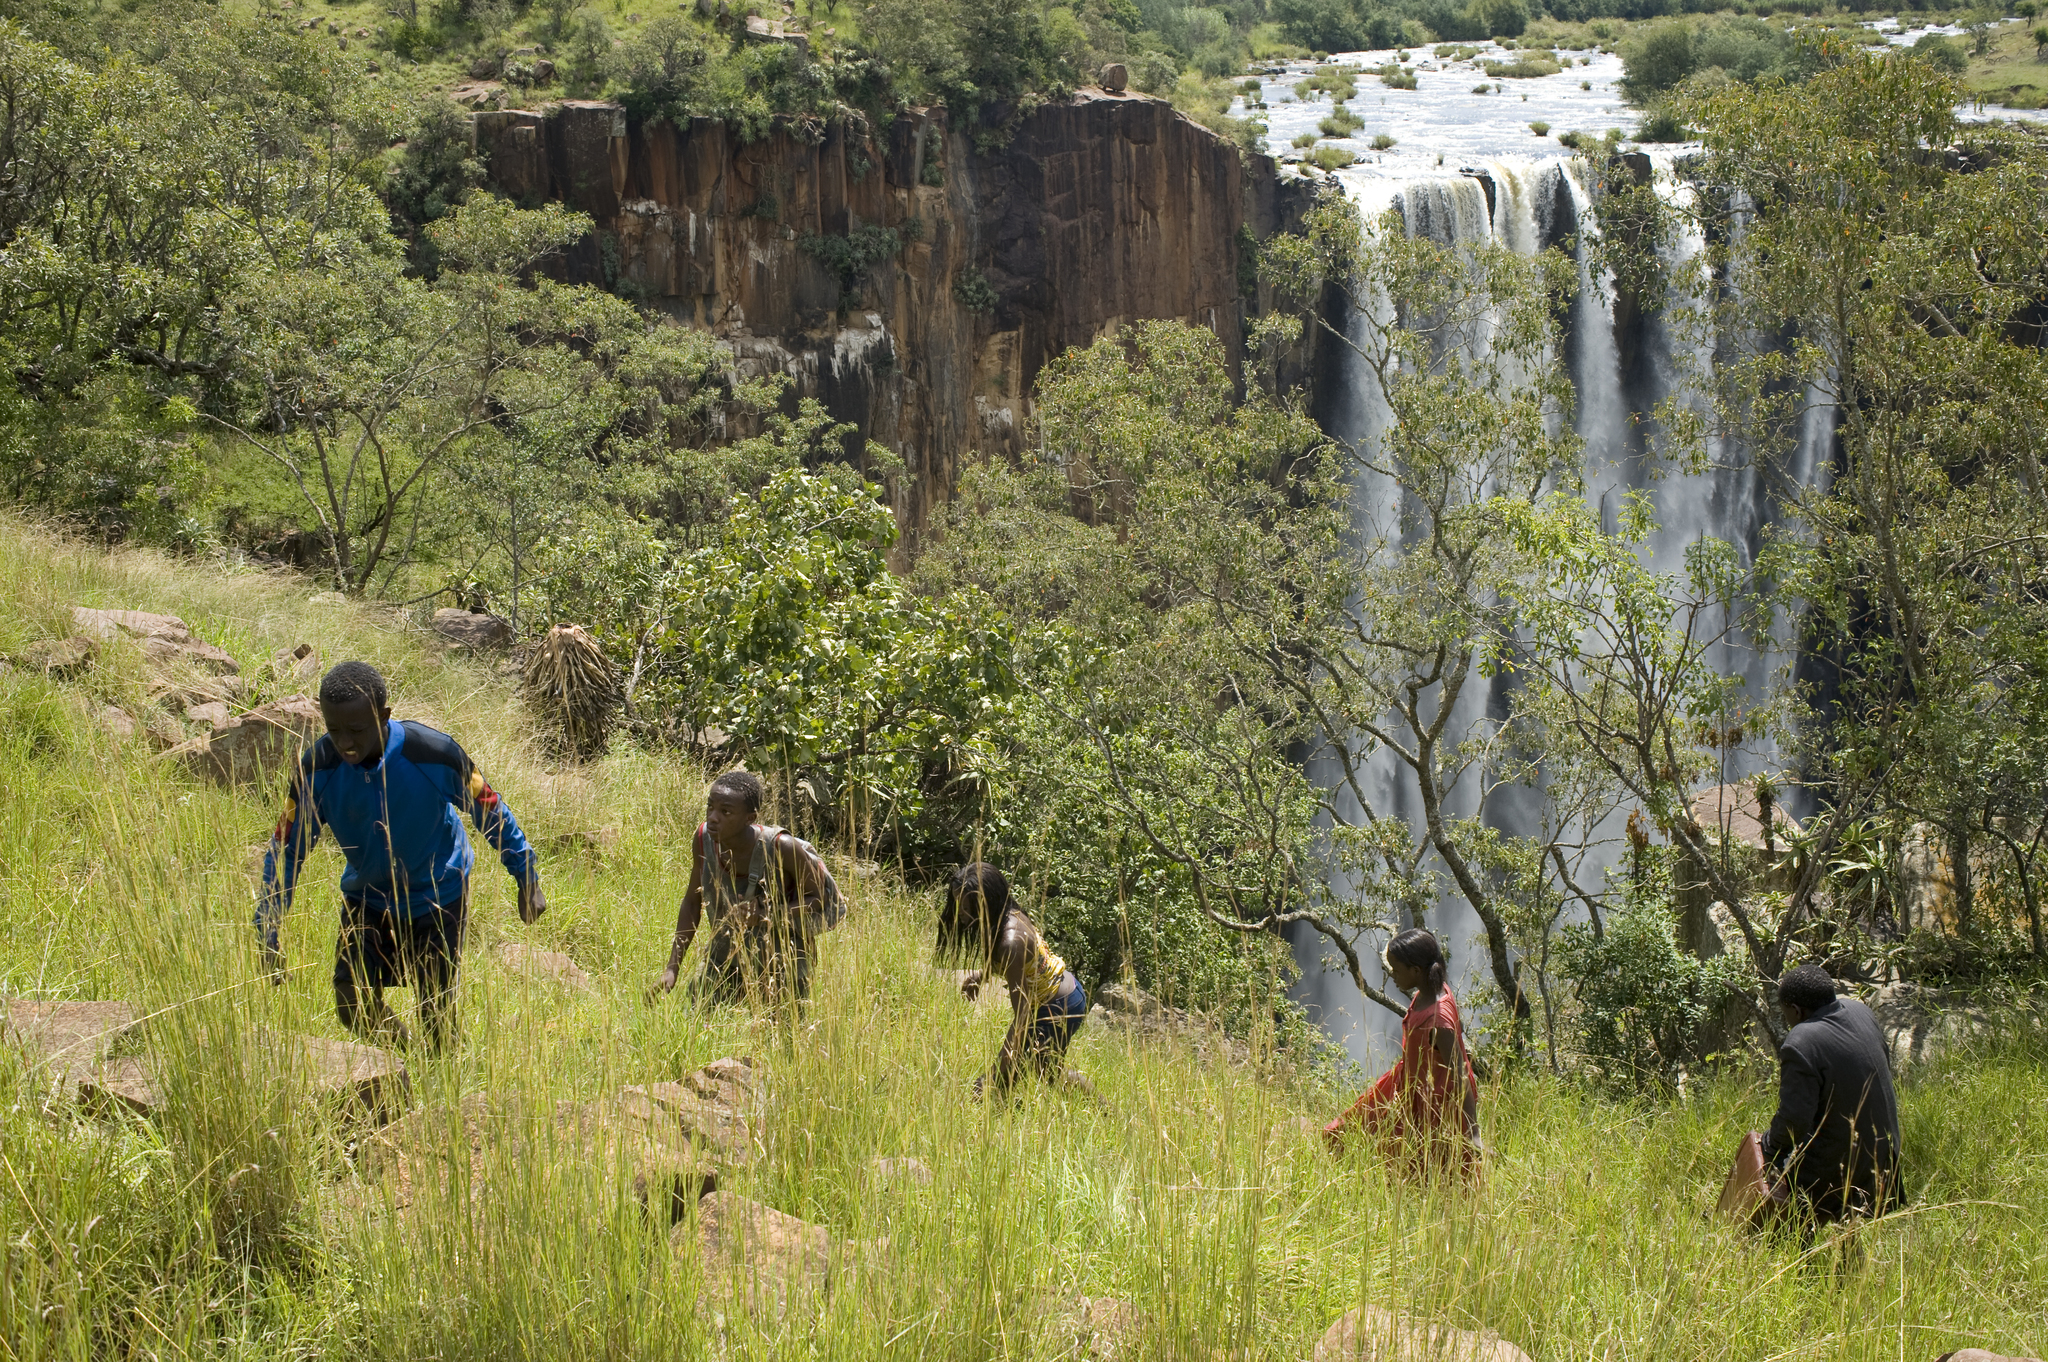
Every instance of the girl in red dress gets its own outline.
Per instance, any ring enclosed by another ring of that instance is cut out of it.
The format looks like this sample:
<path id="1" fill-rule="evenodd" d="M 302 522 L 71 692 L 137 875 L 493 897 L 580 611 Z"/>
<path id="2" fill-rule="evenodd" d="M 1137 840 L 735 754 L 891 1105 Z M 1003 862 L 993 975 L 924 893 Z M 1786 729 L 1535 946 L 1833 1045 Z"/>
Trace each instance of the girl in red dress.
<path id="1" fill-rule="evenodd" d="M 1401 1058 L 1338 1119 L 1324 1128 L 1325 1141 L 1334 1152 L 1341 1152 L 1347 1130 L 1359 1126 L 1375 1137 L 1386 1157 L 1414 1173 L 1445 1172 L 1467 1175 L 1477 1172 L 1479 1150 L 1478 1093 L 1456 1003 L 1447 985 L 1445 960 L 1438 940 L 1427 930 L 1411 929 L 1398 934 L 1386 949 L 1386 964 L 1395 987 L 1413 996 L 1403 1022 Z"/>

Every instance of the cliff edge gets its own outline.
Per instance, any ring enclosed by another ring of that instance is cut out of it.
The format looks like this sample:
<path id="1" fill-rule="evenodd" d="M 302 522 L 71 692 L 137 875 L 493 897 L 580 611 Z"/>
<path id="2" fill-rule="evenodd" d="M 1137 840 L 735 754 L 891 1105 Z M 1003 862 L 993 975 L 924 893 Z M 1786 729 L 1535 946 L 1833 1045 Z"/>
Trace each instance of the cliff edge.
<path id="1" fill-rule="evenodd" d="M 728 340 L 746 376 L 787 373 L 794 381 L 791 398 L 811 397 L 905 460 L 889 491 L 910 542 L 954 489 L 963 456 L 1018 452 L 1029 425 L 1028 395 L 1040 369 L 1057 355 L 1139 319 L 1179 319 L 1211 328 L 1241 363 L 1246 321 L 1261 309 L 1252 245 L 1295 223 L 1308 203 L 1307 187 L 1281 183 L 1269 157 L 1249 156 L 1157 99 L 1087 90 L 1021 114 L 1007 146 L 983 152 L 938 109 L 913 110 L 878 128 L 855 115 L 823 125 L 781 128 L 749 144 L 718 120 L 632 122 L 620 105 L 586 100 L 475 115 L 476 144 L 497 190 L 526 203 L 555 199 L 592 216 L 597 229 L 569 255 L 567 277 L 618 289 Z M 885 240 L 875 228 L 895 231 L 901 251 L 861 268 L 859 248 Z"/>

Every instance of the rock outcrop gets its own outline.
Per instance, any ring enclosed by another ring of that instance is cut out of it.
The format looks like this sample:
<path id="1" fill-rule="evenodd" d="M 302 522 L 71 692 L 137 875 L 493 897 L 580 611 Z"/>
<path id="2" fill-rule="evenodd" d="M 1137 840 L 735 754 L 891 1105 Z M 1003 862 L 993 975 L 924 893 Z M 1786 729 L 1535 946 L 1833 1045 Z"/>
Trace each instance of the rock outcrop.
<path id="1" fill-rule="evenodd" d="M 73 607 L 73 628 L 79 636 L 107 641 L 122 636 L 139 640 L 145 657 L 155 666 L 164 667 L 180 664 L 222 676 L 238 675 L 239 665 L 229 653 L 215 645 L 195 637 L 179 617 L 142 612 Z"/>
<path id="2" fill-rule="evenodd" d="M 16 998 L 5 1003 L 4 1032 L 5 1042 L 19 1052 L 25 1068 L 48 1084 L 52 1097 L 66 1101 L 76 1096 L 82 1084 L 93 1081 L 114 1058 L 116 1047 L 135 1025 L 137 1017 L 132 1005 L 122 1001 L 51 1001 Z"/>
<path id="3" fill-rule="evenodd" d="M 954 489 L 962 455 L 1019 451 L 1027 434 L 1031 385 L 1052 357 L 1140 319 L 1180 319 L 1212 329 L 1239 363 L 1259 288 L 1248 267 L 1250 245 L 1298 221 L 1308 191 L 1279 181 L 1272 160 L 1240 151 L 1158 100 L 1094 90 L 1018 113 L 1005 146 L 984 152 L 939 109 L 913 110 L 878 128 L 855 116 L 808 129 L 785 126 L 752 143 L 718 120 L 636 123 L 614 103 L 566 100 L 539 111 L 479 112 L 474 121 L 477 148 L 497 189 L 520 202 L 559 200 L 594 217 L 596 232 L 570 251 L 561 273 L 637 296 L 729 341 L 743 376 L 790 375 L 790 401 L 809 396 L 905 461 L 891 489 L 900 526 L 914 534 Z M 886 230 L 899 248 L 864 271 L 840 272 L 828 244 L 887 242 Z"/>
<path id="4" fill-rule="evenodd" d="M 1220 1025 L 1200 1014 L 1166 1005 L 1135 984 L 1113 983 L 1102 988 L 1088 1014 L 1088 1024 L 1100 1030 L 1148 1042 L 1175 1042 L 1187 1045 L 1199 1061 L 1249 1065 L 1253 1058 L 1249 1045 L 1227 1033 Z"/>
<path id="5" fill-rule="evenodd" d="M 482 650 L 508 647 L 515 639 L 511 623 L 495 615 L 449 607 L 435 610 L 430 624 L 435 632 L 455 645 L 476 650 Z"/>
<path id="6" fill-rule="evenodd" d="M 290 696 L 234 718 L 224 705 L 194 706 L 186 710 L 187 719 L 206 722 L 211 729 L 166 753 L 197 773 L 225 785 L 246 781 L 260 781 L 289 766 L 325 729 L 318 705 L 307 696 Z"/>
<path id="7" fill-rule="evenodd" d="M 521 942 L 505 941 L 494 947 L 493 954 L 499 965 L 512 975 L 529 984 L 580 994 L 592 994 L 597 990 L 590 976 L 565 953 L 532 946 Z"/>

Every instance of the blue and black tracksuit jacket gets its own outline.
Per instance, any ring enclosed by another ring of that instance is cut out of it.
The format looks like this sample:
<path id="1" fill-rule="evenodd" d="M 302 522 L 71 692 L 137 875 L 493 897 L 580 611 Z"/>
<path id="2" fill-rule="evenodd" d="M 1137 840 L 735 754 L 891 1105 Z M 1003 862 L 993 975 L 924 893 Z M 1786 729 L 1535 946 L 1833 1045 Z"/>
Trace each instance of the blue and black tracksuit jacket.
<path id="1" fill-rule="evenodd" d="M 343 761 L 330 738 L 324 734 L 302 754 L 281 816 L 266 853 L 256 924 L 267 948 L 276 949 L 281 918 L 290 905 L 302 864 L 325 829 L 332 833 L 347 862 L 340 886 L 345 899 L 361 900 L 368 909 L 415 917 L 460 902 L 475 857 L 461 821 L 466 811 L 498 853 L 506 871 L 522 884 L 538 878 L 538 858 L 509 809 L 479 774 L 467 753 L 452 738 L 415 721 L 390 721 L 385 748 L 376 759 L 355 767 Z"/>

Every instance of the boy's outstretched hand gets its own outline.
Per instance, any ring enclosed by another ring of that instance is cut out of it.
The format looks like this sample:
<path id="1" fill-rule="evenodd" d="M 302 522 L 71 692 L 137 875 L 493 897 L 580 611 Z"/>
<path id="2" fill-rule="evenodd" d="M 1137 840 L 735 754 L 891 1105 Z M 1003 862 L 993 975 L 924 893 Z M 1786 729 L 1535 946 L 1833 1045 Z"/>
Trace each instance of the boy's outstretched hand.
<path id="1" fill-rule="evenodd" d="M 646 998 L 649 1003 L 656 1002 L 664 995 L 672 991 L 676 985 L 678 976 L 676 969 L 669 969 L 664 971 L 657 981 L 648 988 Z"/>
<path id="2" fill-rule="evenodd" d="M 520 883 L 518 891 L 518 911 L 523 922 L 531 926 L 546 912 L 547 900 L 539 881 L 535 879 Z"/>

